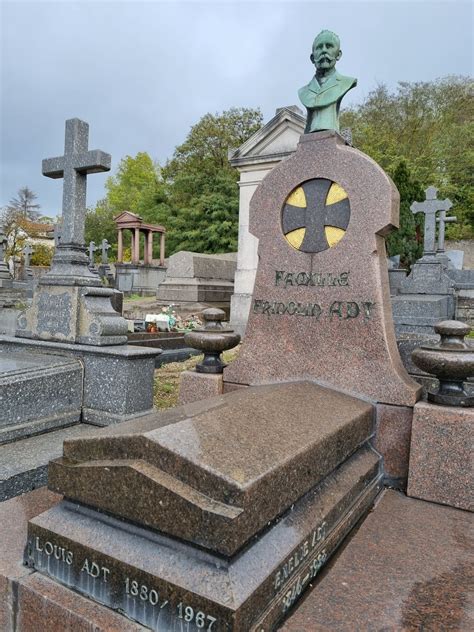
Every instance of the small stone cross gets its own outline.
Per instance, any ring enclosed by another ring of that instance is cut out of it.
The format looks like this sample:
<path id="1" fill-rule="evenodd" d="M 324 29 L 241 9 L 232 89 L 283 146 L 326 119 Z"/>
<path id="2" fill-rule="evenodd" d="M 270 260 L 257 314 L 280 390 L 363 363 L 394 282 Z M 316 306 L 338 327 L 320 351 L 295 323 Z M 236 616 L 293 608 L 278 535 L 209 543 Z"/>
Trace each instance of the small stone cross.
<path id="1" fill-rule="evenodd" d="M 441 200 L 437 200 L 437 189 L 431 185 L 425 190 L 425 202 L 413 202 L 410 208 L 413 213 L 423 212 L 425 215 L 424 238 L 424 246 L 423 255 L 436 255 L 436 213 L 439 211 L 447 211 L 451 208 L 452 204 L 449 199 Z"/>
<path id="2" fill-rule="evenodd" d="M 95 259 L 94 254 L 97 249 L 97 246 L 96 246 L 94 241 L 91 241 L 88 248 L 89 252 L 89 265 L 94 267 L 95 263 Z"/>
<path id="3" fill-rule="evenodd" d="M 445 224 L 448 223 L 458 221 L 456 216 L 446 217 L 446 211 L 441 211 L 438 216 L 437 221 L 439 223 L 438 236 L 438 242 L 437 253 L 445 253 Z"/>
<path id="4" fill-rule="evenodd" d="M 108 264 L 108 251 L 111 247 L 107 239 L 103 239 L 101 243 L 101 248 L 102 264 Z"/>
<path id="5" fill-rule="evenodd" d="M 33 250 L 30 244 L 28 244 L 23 248 L 22 252 L 24 256 L 24 267 L 27 268 L 30 266 L 30 258 L 33 253 Z"/>
<path id="6" fill-rule="evenodd" d="M 65 143 L 64 156 L 46 159 L 42 161 L 42 175 L 53 178 L 64 178 L 63 193 L 61 247 L 70 245 L 84 246 L 84 237 L 86 206 L 86 187 L 88 174 L 110 170 L 111 162 L 110 155 L 99 150 L 88 150 L 88 143 L 89 127 L 87 123 L 76 118 L 66 120 Z"/>

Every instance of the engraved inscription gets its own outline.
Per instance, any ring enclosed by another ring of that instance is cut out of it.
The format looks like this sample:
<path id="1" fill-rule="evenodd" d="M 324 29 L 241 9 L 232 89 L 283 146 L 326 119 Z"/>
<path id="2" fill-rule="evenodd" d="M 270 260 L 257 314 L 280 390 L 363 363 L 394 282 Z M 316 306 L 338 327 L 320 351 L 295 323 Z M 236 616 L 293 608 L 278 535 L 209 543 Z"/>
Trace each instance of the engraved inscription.
<path id="1" fill-rule="evenodd" d="M 296 301 L 290 301 L 286 303 L 277 301 L 254 299 L 253 308 L 254 313 L 270 316 L 275 315 L 284 315 L 310 317 L 320 321 L 324 318 L 344 320 L 357 319 L 365 321 L 371 320 L 376 303 L 371 301 L 334 301 L 329 306 L 325 306 L 318 303 L 303 303 Z"/>
<path id="2" fill-rule="evenodd" d="M 35 535 L 29 542 L 29 562 L 39 569 L 60 581 L 64 577 L 90 577 L 95 580 L 93 584 L 87 581 L 79 581 L 74 588 L 94 598 L 94 585 L 100 585 L 101 600 L 114 609 L 120 608 L 129 616 L 146 624 L 151 624 L 153 629 L 159 619 L 167 630 L 169 626 L 179 625 L 190 632 L 200 630 L 211 632 L 226 628 L 220 620 L 205 610 L 184 601 L 179 601 L 173 590 L 169 595 L 165 594 L 166 590 L 160 592 L 156 587 L 128 575 L 124 575 L 121 569 L 106 566 L 96 559 L 82 555 L 76 556 L 66 547 Z M 54 565 L 49 562 L 50 558 L 55 560 Z M 137 619 L 138 610 L 143 614 Z"/>
<path id="3" fill-rule="evenodd" d="M 46 332 L 52 335 L 61 334 L 67 337 L 70 333 L 71 312 L 72 310 L 71 295 L 66 292 L 57 295 L 53 295 L 46 292 L 42 292 L 39 298 L 38 307 L 38 333 Z"/>
<path id="4" fill-rule="evenodd" d="M 60 546 L 49 541 L 41 542 L 40 538 L 36 535 L 34 545 L 36 551 L 42 553 L 48 557 L 54 557 L 58 562 L 62 562 L 68 565 L 72 565 L 74 557 L 73 552 L 69 550 L 64 547 Z"/>
<path id="5" fill-rule="evenodd" d="M 336 274 L 333 272 L 324 273 L 320 272 L 311 273 L 302 271 L 300 272 L 289 272 L 282 270 L 275 270 L 275 286 L 284 287 L 304 286 L 323 287 L 349 286 L 349 271 Z"/>
<path id="6" fill-rule="evenodd" d="M 324 550 L 317 555 L 306 572 L 302 572 L 297 576 L 295 580 L 285 593 L 280 603 L 282 611 L 285 613 L 299 598 L 306 587 L 314 578 L 324 564 L 327 558 L 327 554 Z"/>
<path id="7" fill-rule="evenodd" d="M 300 565 L 317 546 L 323 541 L 326 536 L 326 531 L 327 523 L 324 521 L 310 533 L 310 534 L 300 545 L 277 571 L 275 574 L 273 583 L 275 592 L 279 590 L 295 573 L 298 569 Z"/>
<path id="8" fill-rule="evenodd" d="M 102 566 L 93 561 L 86 558 L 83 563 L 81 569 L 81 573 L 84 572 L 90 576 L 94 578 L 98 578 L 102 580 L 107 584 L 107 578 L 110 573 L 110 569 L 104 566 Z"/>

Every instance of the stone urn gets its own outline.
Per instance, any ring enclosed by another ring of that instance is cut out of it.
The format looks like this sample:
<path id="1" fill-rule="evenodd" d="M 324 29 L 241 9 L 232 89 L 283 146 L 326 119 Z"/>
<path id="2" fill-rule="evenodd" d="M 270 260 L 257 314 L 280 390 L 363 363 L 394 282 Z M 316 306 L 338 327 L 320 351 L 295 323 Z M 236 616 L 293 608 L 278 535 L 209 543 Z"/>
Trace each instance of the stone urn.
<path id="1" fill-rule="evenodd" d="M 203 352 L 205 357 L 202 362 L 196 365 L 196 372 L 221 374 L 226 365 L 221 358 L 221 353 L 234 347 L 240 342 L 240 335 L 236 333 L 231 329 L 224 329 L 222 322 L 225 318 L 225 311 L 215 308 L 204 309 L 201 315 L 204 321 L 204 327 L 185 334 L 184 339 L 188 345 Z"/>
<path id="2" fill-rule="evenodd" d="M 428 392 L 428 400 L 438 404 L 452 406 L 474 406 L 474 397 L 467 394 L 464 388 L 464 382 L 469 377 L 474 376 L 474 347 L 465 341 L 464 337 L 472 331 L 470 326 L 461 322 L 449 320 L 440 322 L 434 326 L 435 332 L 441 335 L 438 343 L 424 345 L 414 350 L 412 354 L 413 361 L 419 368 L 428 373 L 435 375 L 439 380 L 439 388 L 437 392 Z"/>

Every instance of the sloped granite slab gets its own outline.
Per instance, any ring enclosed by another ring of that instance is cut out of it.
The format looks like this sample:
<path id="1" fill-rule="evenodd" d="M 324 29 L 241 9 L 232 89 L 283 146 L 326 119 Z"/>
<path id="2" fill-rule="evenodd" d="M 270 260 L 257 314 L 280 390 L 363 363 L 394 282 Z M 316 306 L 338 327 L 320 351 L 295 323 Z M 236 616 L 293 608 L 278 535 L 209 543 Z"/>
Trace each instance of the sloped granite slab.
<path id="1" fill-rule="evenodd" d="M 310 382 L 295 382 L 240 390 L 194 405 L 181 407 L 174 412 L 174 423 L 164 425 L 167 419 L 158 413 L 87 438 L 83 437 L 64 442 L 64 458 L 51 462 L 49 470 L 49 487 L 69 499 L 195 544 L 227 556 L 233 555 L 268 524 L 279 516 L 356 451 L 372 435 L 373 409 L 371 404 Z"/>
<path id="2" fill-rule="evenodd" d="M 130 618 L 160 632 L 206 630 L 210 632 L 266 632 L 271 630 L 301 596 L 330 556 L 357 521 L 367 512 L 381 488 L 378 456 L 368 447 L 363 447 L 298 501 L 278 520 L 271 524 L 235 556 L 228 558 L 67 501 L 31 520 L 28 527 L 27 564 L 42 573 L 106 606 L 122 612 Z"/>

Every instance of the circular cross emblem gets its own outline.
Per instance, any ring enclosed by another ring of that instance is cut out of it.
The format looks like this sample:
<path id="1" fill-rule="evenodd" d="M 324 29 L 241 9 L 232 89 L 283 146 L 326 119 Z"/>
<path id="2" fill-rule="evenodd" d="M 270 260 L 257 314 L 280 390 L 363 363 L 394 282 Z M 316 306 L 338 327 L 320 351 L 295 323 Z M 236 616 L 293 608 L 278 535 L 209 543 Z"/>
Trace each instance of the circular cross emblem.
<path id="1" fill-rule="evenodd" d="M 303 252 L 318 253 L 336 245 L 344 237 L 350 218 L 350 205 L 348 197 L 344 189 L 333 181 L 321 178 L 317 178 L 305 182 L 293 190 L 288 197 L 283 207 L 282 214 L 282 229 L 285 237 L 292 247 Z"/>

